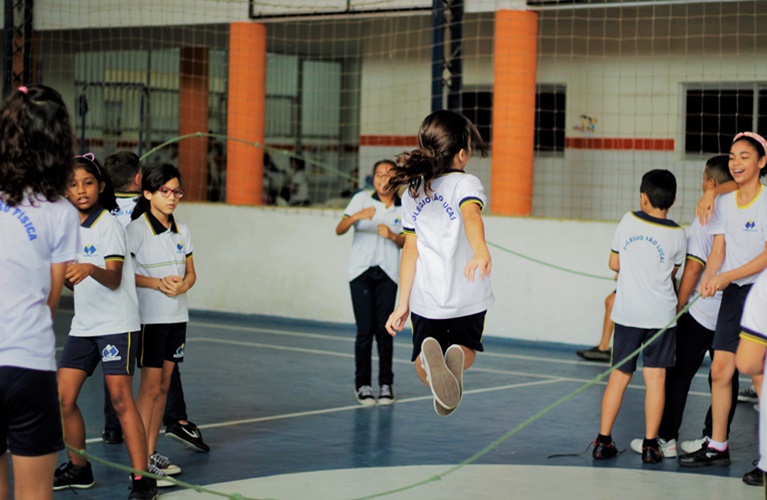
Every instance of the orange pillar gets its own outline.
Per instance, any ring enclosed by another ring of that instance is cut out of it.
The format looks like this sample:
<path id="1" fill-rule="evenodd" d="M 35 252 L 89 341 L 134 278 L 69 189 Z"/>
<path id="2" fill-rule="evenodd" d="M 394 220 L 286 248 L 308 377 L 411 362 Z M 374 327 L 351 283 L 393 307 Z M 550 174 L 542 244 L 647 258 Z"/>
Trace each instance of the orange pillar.
<path id="1" fill-rule="evenodd" d="M 209 51 L 207 47 L 181 47 L 180 52 L 179 108 L 179 136 L 199 132 L 208 133 L 209 101 Z M 186 139 L 178 142 L 178 163 L 182 178 L 182 183 L 185 193 L 185 201 L 207 201 L 208 171 L 208 136 L 197 138 Z"/>
<path id="2" fill-rule="evenodd" d="M 252 144 L 231 140 L 227 143 L 227 202 L 232 204 L 251 205 L 262 205 L 263 170 L 263 157 L 264 151 L 262 147 L 254 147 L 253 142 L 263 146 L 265 133 L 266 71 L 266 25 L 244 22 L 230 23 L 228 103 L 227 135 L 232 138 L 243 139 Z"/>
<path id="3" fill-rule="evenodd" d="M 491 192 L 492 198 L 491 209 L 493 214 L 527 216 L 532 212 L 535 109 L 538 20 L 538 13 L 527 11 L 500 10 L 496 12 L 494 52 L 494 82 L 492 138 Z"/>

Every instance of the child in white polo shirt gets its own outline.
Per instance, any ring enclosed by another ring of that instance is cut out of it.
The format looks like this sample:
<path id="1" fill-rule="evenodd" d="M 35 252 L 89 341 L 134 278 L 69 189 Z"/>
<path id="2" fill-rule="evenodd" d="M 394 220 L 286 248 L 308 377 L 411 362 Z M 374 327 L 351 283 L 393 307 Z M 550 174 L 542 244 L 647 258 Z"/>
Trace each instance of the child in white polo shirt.
<path id="1" fill-rule="evenodd" d="M 392 361 L 393 351 L 393 340 L 385 328 L 386 321 L 394 308 L 399 271 L 399 249 L 403 246 L 405 238 L 401 233 L 401 201 L 396 192 L 388 188 L 389 172 L 396 165 L 390 160 L 381 160 L 373 166 L 374 189 L 359 192 L 350 201 L 336 229 L 336 235 L 343 235 L 354 226 L 354 236 L 350 253 L 348 274 L 357 329 L 355 344 L 355 394 L 359 403 L 368 407 L 377 403 L 371 387 L 371 358 L 373 338 L 377 343 L 379 362 L 379 393 L 378 404 L 387 405 L 394 402 Z"/>
<path id="2" fill-rule="evenodd" d="M 132 214 L 133 221 L 128 225 L 128 244 L 136 265 L 136 280 L 142 329 L 140 339 L 138 363 L 142 371 L 137 405 L 146 429 L 150 464 L 168 475 L 180 473 L 182 469 L 155 452 L 172 372 L 176 363 L 183 362 L 187 323 L 189 318 L 186 292 L 193 286 L 196 280 L 191 236 L 187 226 L 174 218 L 173 213 L 183 195 L 181 187 L 181 175 L 177 168 L 169 164 L 161 164 L 145 168 L 142 180 L 142 195 Z M 158 486 L 172 485 L 160 482 Z"/>
<path id="3" fill-rule="evenodd" d="M 612 313 L 615 328 L 612 366 L 619 365 L 611 374 L 603 396 L 599 434 L 595 440 L 592 455 L 595 460 L 607 459 L 617 456 L 618 450 L 610 434 L 621 406 L 624 394 L 637 365 L 637 356 L 628 356 L 649 340 L 662 328 L 671 324 L 668 330 L 652 343 L 646 345 L 643 354 L 644 367 L 643 372 L 646 388 L 645 411 L 645 435 L 642 445 L 642 463 L 656 463 L 664 459 L 657 438 L 664 405 L 664 388 L 666 368 L 674 366 L 675 338 L 675 322 L 671 323 L 677 313 L 677 299 L 673 282 L 678 267 L 683 264 L 686 252 L 685 230 L 667 217 L 667 212 L 674 202 L 676 193 L 676 179 L 668 170 L 652 170 L 643 175 L 640 190 L 640 210 L 624 215 L 616 230 L 609 262 L 610 269 L 619 272 L 615 302 Z"/>
<path id="4" fill-rule="evenodd" d="M 486 312 L 494 300 L 490 282 L 491 258 L 485 240 L 481 212 L 486 201 L 482 185 L 476 177 L 464 172 L 474 148 L 485 156 L 486 146 L 475 126 L 461 114 L 442 109 L 427 116 L 421 124 L 418 136 L 420 148 L 398 156 L 398 166 L 393 169 L 389 184 L 394 187 L 407 186 L 402 202 L 403 228 L 405 243 L 401 259 L 399 304 L 387 321 L 386 328 L 392 336 L 401 331 L 412 309 L 413 345 L 412 359 L 419 377 L 433 392 L 435 411 L 441 416 L 450 415 L 461 402 L 463 390 L 463 371 L 474 363 L 477 351 L 483 351 L 481 340 Z"/>
<path id="5" fill-rule="evenodd" d="M 69 116 L 60 94 L 49 87 L 35 85 L 12 91 L 0 108 L 0 295 L 0 415 L 0 459 L 4 464 L 0 469 L 0 489 L 6 498 L 11 497 L 7 451 L 11 453 L 13 468 L 13 497 L 20 499 L 53 499 L 52 486 L 57 454 L 64 447 L 56 377 L 55 342 L 52 317 L 57 308 L 68 262 L 75 260 L 79 245 L 77 211 L 63 198 L 67 178 L 72 171 L 73 133 Z"/>

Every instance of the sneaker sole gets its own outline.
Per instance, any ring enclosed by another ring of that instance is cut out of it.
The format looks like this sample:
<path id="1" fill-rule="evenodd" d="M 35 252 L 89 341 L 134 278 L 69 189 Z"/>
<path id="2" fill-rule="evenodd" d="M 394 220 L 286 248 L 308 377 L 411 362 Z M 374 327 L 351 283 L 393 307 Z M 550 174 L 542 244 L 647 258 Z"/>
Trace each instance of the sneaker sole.
<path id="1" fill-rule="evenodd" d="M 356 398 L 357 401 L 360 405 L 365 406 L 374 406 L 377 404 L 375 399 L 371 397 L 372 398 L 368 398 L 362 399 Z"/>
<path id="2" fill-rule="evenodd" d="M 446 350 L 445 357 L 445 363 L 448 369 L 455 378 L 458 384 L 459 394 L 459 398 L 458 403 L 455 408 L 451 409 L 454 411 L 460 404 L 462 400 L 463 388 L 463 373 L 465 356 L 462 348 L 457 345 L 452 345 Z"/>
<path id="3" fill-rule="evenodd" d="M 182 471 L 180 467 L 176 466 L 172 468 L 163 469 L 159 469 L 161 470 L 168 476 L 177 475 L 181 473 Z"/>
<path id="4" fill-rule="evenodd" d="M 381 398 L 379 397 L 378 401 L 378 405 L 386 406 L 394 404 L 394 399 L 392 398 Z"/>
<path id="5" fill-rule="evenodd" d="M 438 403 L 447 409 L 454 409 L 460 401 L 460 390 L 457 380 L 447 367 L 440 345 L 434 338 L 429 337 L 424 340 L 422 344 L 423 363 L 432 392 Z"/>
<path id="6" fill-rule="evenodd" d="M 77 484 L 58 486 L 53 486 L 53 490 L 55 491 L 59 491 L 68 489 L 72 488 L 77 489 L 88 489 L 92 488 L 95 484 L 95 481 L 87 485 Z"/>
<path id="7" fill-rule="evenodd" d="M 211 450 L 203 448 L 198 445 L 191 442 L 179 436 L 174 433 L 165 431 L 165 436 L 178 442 L 194 450 L 199 452 L 206 453 Z"/>
<path id="8" fill-rule="evenodd" d="M 639 438 L 631 441 L 630 446 L 631 450 L 638 454 L 642 455 L 642 447 L 643 439 Z M 663 454 L 664 458 L 676 458 L 678 454 L 676 448 L 673 449 L 665 448 L 661 444 L 661 450 Z"/>
<path id="9" fill-rule="evenodd" d="M 684 463 L 677 460 L 678 465 L 682 467 L 693 468 L 699 468 L 711 466 L 716 466 L 725 467 L 731 465 L 731 459 L 718 459 L 713 461 L 704 462 Z"/>

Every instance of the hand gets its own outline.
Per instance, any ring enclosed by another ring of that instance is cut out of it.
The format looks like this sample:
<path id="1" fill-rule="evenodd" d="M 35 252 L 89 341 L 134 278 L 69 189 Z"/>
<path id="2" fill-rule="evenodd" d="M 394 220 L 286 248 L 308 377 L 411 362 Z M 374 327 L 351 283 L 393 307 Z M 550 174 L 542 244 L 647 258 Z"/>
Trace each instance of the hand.
<path id="1" fill-rule="evenodd" d="M 396 336 L 397 331 L 402 331 L 406 322 L 407 318 L 409 314 L 409 307 L 406 305 L 402 306 L 398 306 L 395 310 L 389 317 L 386 323 L 385 327 L 388 332 L 391 336 Z"/>
<path id="2" fill-rule="evenodd" d="M 377 227 L 377 231 L 379 235 L 380 236 L 387 239 L 391 239 L 391 235 L 392 233 L 389 228 L 386 224 L 379 224 Z"/>
<path id="3" fill-rule="evenodd" d="M 371 220 L 375 214 L 376 208 L 371 206 L 361 210 L 353 216 L 355 220 Z"/>
<path id="4" fill-rule="evenodd" d="M 174 297 L 183 293 L 184 293 L 183 286 L 183 278 L 173 275 L 175 276 L 167 276 L 160 279 L 160 286 L 159 290 L 165 294 L 170 297 Z"/>
<path id="5" fill-rule="evenodd" d="M 483 280 L 485 276 L 490 276 L 492 264 L 489 253 L 486 254 L 474 255 L 464 268 L 464 275 L 469 282 L 474 282 L 476 271 L 479 271 L 479 279 Z"/>
<path id="6" fill-rule="evenodd" d="M 718 274 L 713 277 L 705 284 L 705 288 L 700 292 L 703 298 L 711 297 L 715 295 L 717 291 L 724 290 L 731 282 L 731 280 L 727 279 L 726 274 Z M 703 287 L 703 282 L 700 286 Z"/>
<path id="7" fill-rule="evenodd" d="M 93 264 L 81 263 L 82 264 L 74 263 L 68 263 L 66 269 L 65 278 L 73 285 L 77 285 L 93 273 Z"/>
<path id="8" fill-rule="evenodd" d="M 698 202 L 696 209 L 696 215 L 702 225 L 706 225 L 713 212 L 714 203 L 716 195 L 711 188 L 705 192 Z"/>

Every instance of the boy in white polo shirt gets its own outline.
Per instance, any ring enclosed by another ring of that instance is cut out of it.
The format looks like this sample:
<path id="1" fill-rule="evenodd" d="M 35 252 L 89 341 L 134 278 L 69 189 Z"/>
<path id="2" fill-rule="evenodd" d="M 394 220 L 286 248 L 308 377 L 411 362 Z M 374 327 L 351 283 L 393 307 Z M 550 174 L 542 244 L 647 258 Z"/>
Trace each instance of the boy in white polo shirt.
<path id="1" fill-rule="evenodd" d="M 354 226 L 354 235 L 349 261 L 348 274 L 357 329 L 355 344 L 355 383 L 357 400 L 361 405 L 370 406 L 376 403 L 371 386 L 371 357 L 373 338 L 377 343 L 379 362 L 379 405 L 392 404 L 394 397 L 392 386 L 394 377 L 392 369 L 393 340 L 385 328 L 386 320 L 394 308 L 399 277 L 399 251 L 405 239 L 402 234 L 401 203 L 396 191 L 388 189 L 389 171 L 396 166 L 392 160 L 381 160 L 373 166 L 374 189 L 359 192 L 350 201 L 336 229 L 336 235 L 343 235 Z"/>
<path id="2" fill-rule="evenodd" d="M 679 266 L 683 265 L 686 249 L 685 231 L 666 215 L 675 200 L 677 179 L 668 170 L 653 170 L 643 175 L 640 190 L 640 211 L 626 213 L 618 225 L 613 242 L 609 265 L 612 270 L 619 273 L 615 303 L 612 314 L 615 327 L 612 366 L 618 365 L 676 317 L 677 301 L 673 280 Z M 643 371 L 646 388 L 645 413 L 646 423 L 642 454 L 643 463 L 658 463 L 663 457 L 657 439 L 664 403 L 664 385 L 666 368 L 674 365 L 675 336 L 676 323 L 672 323 L 669 329 L 655 341 L 646 345 L 643 354 L 644 366 Z M 624 393 L 636 368 L 637 359 L 634 355 L 612 372 L 603 396 L 600 429 L 594 444 L 593 459 L 600 460 L 616 457 L 618 450 L 610 434 L 620 409 Z"/>

